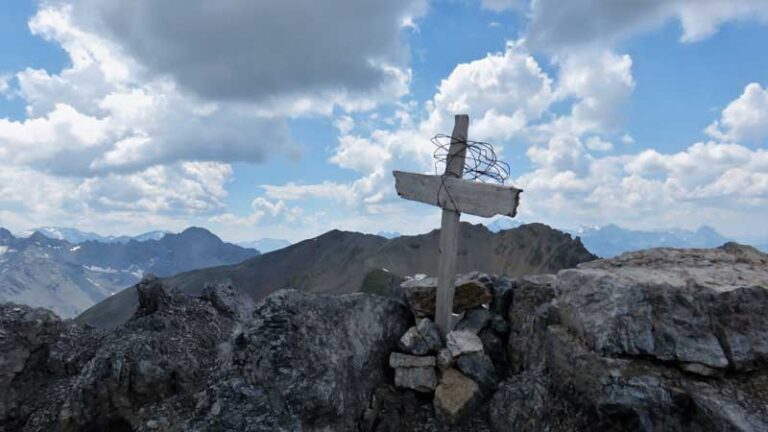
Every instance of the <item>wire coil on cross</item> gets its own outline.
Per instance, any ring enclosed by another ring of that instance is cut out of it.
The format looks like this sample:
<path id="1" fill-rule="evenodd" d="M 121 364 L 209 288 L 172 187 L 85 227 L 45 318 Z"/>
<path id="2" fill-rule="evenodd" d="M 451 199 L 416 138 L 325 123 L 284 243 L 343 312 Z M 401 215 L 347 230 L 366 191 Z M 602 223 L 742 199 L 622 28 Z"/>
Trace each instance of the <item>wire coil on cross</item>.
<path id="1" fill-rule="evenodd" d="M 499 160 L 495 152 L 492 144 L 485 142 L 467 140 L 464 144 L 466 149 L 465 162 L 462 178 L 466 178 L 471 180 L 488 181 L 504 184 L 509 179 L 510 173 L 510 167 L 506 162 Z M 449 150 L 452 140 L 451 136 L 444 134 L 437 134 L 432 137 L 431 141 L 435 146 L 435 150 L 433 154 L 435 161 L 435 173 L 439 175 L 440 171 L 440 167 L 448 163 L 449 154 Z"/>
<path id="2" fill-rule="evenodd" d="M 498 159 L 492 144 L 485 142 L 466 140 L 464 144 L 465 148 L 465 162 L 461 178 L 467 178 L 471 180 L 488 181 L 504 184 L 510 175 L 510 168 L 507 163 Z M 445 134 L 437 134 L 430 140 L 436 146 L 433 156 L 435 160 L 435 173 L 439 175 L 441 166 L 445 166 L 449 163 L 450 149 L 453 138 Z M 445 183 L 446 174 L 443 174 L 441 183 L 437 193 L 436 202 L 439 203 L 440 192 L 445 191 L 454 208 L 458 207 Z"/>

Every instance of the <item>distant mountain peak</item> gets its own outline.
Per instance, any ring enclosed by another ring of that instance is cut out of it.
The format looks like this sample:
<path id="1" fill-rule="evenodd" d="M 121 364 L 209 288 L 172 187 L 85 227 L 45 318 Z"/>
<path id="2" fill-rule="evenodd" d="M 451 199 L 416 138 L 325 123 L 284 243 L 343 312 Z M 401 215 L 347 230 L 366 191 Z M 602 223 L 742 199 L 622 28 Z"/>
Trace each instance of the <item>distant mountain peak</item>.
<path id="1" fill-rule="evenodd" d="M 485 226 L 492 232 L 496 233 L 502 231 L 516 228 L 524 224 L 523 222 L 506 216 L 501 216 L 503 217 L 498 217 L 486 223 Z"/>
<path id="2" fill-rule="evenodd" d="M 47 244 L 52 243 L 58 241 L 65 241 L 62 239 L 56 238 L 52 238 L 39 231 L 35 231 L 35 232 L 31 234 L 28 238 L 30 240 L 37 242 L 41 242 Z"/>
<path id="3" fill-rule="evenodd" d="M 604 258 L 609 258 L 625 252 L 661 247 L 690 248 L 710 248 L 719 246 L 729 240 L 713 228 L 705 225 L 694 231 L 682 229 L 649 230 L 649 231 L 626 229 L 614 224 L 610 224 L 594 230 L 587 229 L 578 232 L 584 245 L 592 252 Z"/>
<path id="4" fill-rule="evenodd" d="M 400 237 L 402 235 L 398 232 L 394 231 L 378 231 L 376 235 L 389 239 Z"/>
<path id="5" fill-rule="evenodd" d="M 200 234 L 215 236 L 212 232 L 204 228 L 195 226 L 192 226 L 187 228 L 180 233 L 181 235 Z"/>

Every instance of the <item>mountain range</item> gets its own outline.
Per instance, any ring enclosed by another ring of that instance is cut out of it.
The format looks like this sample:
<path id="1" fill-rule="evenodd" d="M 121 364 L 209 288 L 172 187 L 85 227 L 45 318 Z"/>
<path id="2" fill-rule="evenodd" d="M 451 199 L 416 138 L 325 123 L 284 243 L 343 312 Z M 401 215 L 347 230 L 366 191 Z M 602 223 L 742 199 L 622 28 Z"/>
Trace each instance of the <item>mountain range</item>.
<path id="1" fill-rule="evenodd" d="M 694 232 L 680 229 L 663 231 L 650 231 L 628 230 L 612 224 L 598 228 L 586 228 L 572 233 L 578 235 L 588 249 L 599 256 L 607 258 L 615 256 L 625 252 L 660 247 L 691 248 L 710 248 L 722 245 L 730 240 L 709 226 L 703 226 Z"/>
<path id="2" fill-rule="evenodd" d="M 333 230 L 318 237 L 300 242 L 280 250 L 251 258 L 238 264 L 191 271 L 164 279 L 163 284 L 189 294 L 199 294 L 209 282 L 228 281 L 257 301 L 282 288 L 292 288 L 315 293 L 340 294 L 360 291 L 368 273 L 381 269 L 400 277 L 421 273 L 432 275 L 437 273 L 439 230 L 417 236 L 402 236 L 390 239 L 375 235 Z M 580 242 L 569 235 L 541 224 L 531 224 L 493 234 L 484 226 L 461 223 L 457 272 L 479 271 L 514 276 L 536 273 L 552 273 L 596 258 Z M 136 289 L 126 289 L 89 309 L 76 319 L 96 327 L 112 327 L 128 319 L 137 305 Z"/>
<path id="3" fill-rule="evenodd" d="M 69 241 L 49 237 L 38 230 L 27 237 L 17 237 L 5 229 L 0 228 L 0 301 L 9 301 L 52 309 L 62 317 L 72 317 L 105 298 L 139 281 L 144 274 L 151 273 L 161 276 L 168 276 L 181 272 L 206 267 L 237 263 L 259 254 L 257 250 L 244 248 L 224 242 L 207 230 L 200 228 L 190 228 L 178 234 L 165 234 L 159 238 L 140 241 L 133 239 L 123 242 L 108 242 L 88 240 L 78 244 Z"/>
<path id="4" fill-rule="evenodd" d="M 586 248 L 591 252 L 603 258 L 610 258 L 626 252 L 661 247 L 690 248 L 709 248 L 716 247 L 733 240 L 724 236 L 711 227 L 703 226 L 694 231 L 682 229 L 656 230 L 634 230 L 623 228 L 613 224 L 600 227 L 585 227 L 574 230 L 561 229 L 563 231 L 579 237 Z M 495 232 L 516 228 L 522 224 L 520 221 L 505 217 L 500 217 L 489 221 L 486 225 L 490 231 Z M 763 251 L 768 253 L 768 243 L 763 245 L 763 241 L 746 242 Z"/>
<path id="5" fill-rule="evenodd" d="M 104 236 L 92 232 L 82 231 L 74 228 L 60 227 L 40 227 L 17 234 L 17 237 L 29 237 L 35 233 L 39 233 L 51 239 L 64 240 L 74 244 L 79 244 L 89 241 L 93 241 L 105 243 L 127 243 L 132 240 L 141 241 L 154 240 L 158 240 L 167 234 L 172 233 L 169 231 L 153 231 L 134 236 L 123 235 L 117 236 L 110 235 Z"/>
<path id="6" fill-rule="evenodd" d="M 317 292 L 347 292 L 359 289 L 363 279 L 373 268 L 386 269 L 394 275 L 421 273 L 435 274 L 436 269 L 437 231 L 422 235 L 406 236 L 391 232 L 374 235 L 336 231 L 292 245 L 288 241 L 270 238 L 236 244 L 225 243 L 205 229 L 191 228 L 179 234 L 155 231 L 135 236 L 104 236 L 71 228 L 43 227 L 16 235 L 0 228 L 0 300 L 47 307 L 64 317 L 72 317 L 105 298 L 137 282 L 146 272 L 168 277 L 184 272 L 189 272 L 170 279 L 169 283 L 197 292 L 208 280 L 229 278 L 247 286 L 256 299 L 277 289 L 290 286 Z M 545 250 L 555 237 L 547 233 L 556 231 L 538 224 L 524 225 L 511 218 L 495 218 L 484 226 L 463 224 L 462 233 L 465 250 L 461 250 L 460 271 L 474 269 L 516 275 L 531 271 L 553 271 L 562 267 L 531 265 L 535 257 L 524 255 L 533 252 L 533 243 L 542 242 Z M 629 251 L 663 246 L 688 248 L 719 246 L 729 240 L 710 227 L 703 227 L 697 230 L 640 231 L 608 226 L 567 231 L 571 236 L 580 238 L 579 247 L 600 257 L 611 257 Z M 519 253 L 506 256 L 501 250 L 516 242 L 527 243 Z M 536 231 L 538 237 L 521 238 L 521 233 Z M 274 252 L 240 264 L 244 260 L 258 256 L 260 252 Z M 768 250 L 768 245 L 755 244 L 759 249 Z M 222 266 L 197 272 L 192 270 Z M 512 268 L 517 262 L 520 268 Z"/>

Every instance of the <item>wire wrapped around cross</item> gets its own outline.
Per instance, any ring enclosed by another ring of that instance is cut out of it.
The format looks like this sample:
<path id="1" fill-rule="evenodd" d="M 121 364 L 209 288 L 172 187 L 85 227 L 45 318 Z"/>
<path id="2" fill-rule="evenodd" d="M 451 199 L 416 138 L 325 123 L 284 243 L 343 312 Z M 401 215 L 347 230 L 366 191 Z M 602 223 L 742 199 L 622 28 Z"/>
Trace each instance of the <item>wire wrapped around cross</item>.
<path id="1" fill-rule="evenodd" d="M 510 178 L 510 168 L 507 163 L 498 159 L 492 144 L 485 142 L 467 140 L 464 144 L 466 148 L 465 163 L 461 177 L 481 181 L 491 181 L 503 184 Z M 433 155 L 435 162 L 435 174 L 440 175 L 439 169 L 442 164 L 447 166 L 450 152 L 450 148 L 453 138 L 445 134 L 436 134 L 431 140 L 435 147 Z M 444 189 L 454 208 L 458 208 L 445 183 L 446 175 L 444 174 L 437 196 L 438 204 L 440 193 Z"/>
<path id="2" fill-rule="evenodd" d="M 486 142 L 472 141 L 468 140 L 465 143 L 466 149 L 465 163 L 462 178 L 467 178 L 472 180 L 489 181 L 493 181 L 502 184 L 509 179 L 510 173 L 510 168 L 508 164 L 498 159 L 492 144 Z M 444 134 L 437 134 L 431 140 L 435 147 L 433 155 L 435 160 L 435 172 L 439 175 L 439 167 L 443 164 L 447 164 L 452 137 Z"/>

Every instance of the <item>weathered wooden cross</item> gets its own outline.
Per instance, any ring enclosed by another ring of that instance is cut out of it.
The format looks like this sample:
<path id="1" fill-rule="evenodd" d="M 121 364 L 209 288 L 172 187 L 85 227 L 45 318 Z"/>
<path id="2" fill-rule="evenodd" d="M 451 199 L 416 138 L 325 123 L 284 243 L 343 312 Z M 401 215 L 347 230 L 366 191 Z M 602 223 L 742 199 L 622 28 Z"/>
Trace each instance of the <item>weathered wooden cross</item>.
<path id="1" fill-rule="evenodd" d="M 462 212 L 484 217 L 491 217 L 499 214 L 514 217 L 522 190 L 507 186 L 483 183 L 462 179 L 465 162 L 469 121 L 468 115 L 456 115 L 444 174 L 440 176 L 394 171 L 397 192 L 402 198 L 439 206 L 443 209 L 440 236 L 438 274 L 438 286 L 436 296 L 435 322 L 444 335 L 451 330 L 454 294 L 454 279 L 456 271 L 456 259 L 458 247 L 460 215 Z"/>

